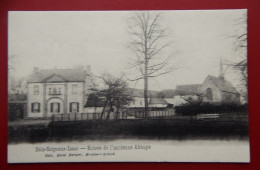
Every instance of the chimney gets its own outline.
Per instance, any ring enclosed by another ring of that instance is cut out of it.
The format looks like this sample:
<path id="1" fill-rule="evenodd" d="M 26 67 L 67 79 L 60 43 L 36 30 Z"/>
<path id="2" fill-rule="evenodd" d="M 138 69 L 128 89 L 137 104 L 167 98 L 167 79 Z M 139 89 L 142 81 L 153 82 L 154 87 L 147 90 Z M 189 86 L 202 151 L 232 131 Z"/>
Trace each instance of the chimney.
<path id="1" fill-rule="evenodd" d="M 38 67 L 34 67 L 33 69 L 33 73 L 39 73 L 39 68 Z"/>

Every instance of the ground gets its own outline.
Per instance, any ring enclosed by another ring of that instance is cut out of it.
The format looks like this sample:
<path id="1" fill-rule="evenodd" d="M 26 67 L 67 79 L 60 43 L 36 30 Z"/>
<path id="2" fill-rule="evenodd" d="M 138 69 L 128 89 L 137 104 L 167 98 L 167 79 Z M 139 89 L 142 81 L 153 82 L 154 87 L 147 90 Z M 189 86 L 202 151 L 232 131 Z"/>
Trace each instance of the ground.
<path id="1" fill-rule="evenodd" d="M 96 121 L 78 121 L 56 122 L 52 122 L 49 120 L 30 120 L 8 123 L 8 136 L 9 134 L 8 142 L 13 143 L 28 142 L 30 143 L 52 141 L 60 141 L 58 142 L 76 140 L 80 141 L 87 140 L 104 140 L 127 139 L 172 139 L 176 140 L 193 139 L 220 139 L 229 140 L 231 139 L 248 140 L 248 123 L 247 118 L 239 119 L 232 117 L 232 119 L 227 118 L 204 120 L 198 120 L 191 116 L 187 116 L 183 117 L 176 117 L 173 119 L 139 119 L 125 120 L 103 121 L 102 122 Z"/>
<path id="2" fill-rule="evenodd" d="M 52 121 L 50 120 L 32 120 L 29 119 L 25 120 L 20 120 L 9 122 L 8 121 L 8 126 L 16 127 L 25 126 L 30 126 L 37 125 L 48 126 L 48 124 Z"/>

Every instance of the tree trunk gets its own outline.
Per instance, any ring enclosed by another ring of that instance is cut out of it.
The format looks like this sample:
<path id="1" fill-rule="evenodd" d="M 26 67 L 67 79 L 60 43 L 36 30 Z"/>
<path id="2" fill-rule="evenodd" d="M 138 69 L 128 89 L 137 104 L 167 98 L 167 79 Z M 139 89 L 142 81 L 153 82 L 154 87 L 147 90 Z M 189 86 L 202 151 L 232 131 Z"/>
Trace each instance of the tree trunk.
<path id="1" fill-rule="evenodd" d="M 105 111 L 106 105 L 107 107 L 108 100 L 107 100 L 104 107 L 103 108 L 100 118 L 100 122 L 102 119 L 103 115 Z"/>
<path id="2" fill-rule="evenodd" d="M 119 108 L 120 106 L 117 107 L 116 116 L 116 120 L 118 120 Z"/>
<path id="3" fill-rule="evenodd" d="M 144 113 L 144 117 L 147 117 L 148 115 L 148 82 L 147 73 L 144 74 L 146 74 L 144 80 L 144 98 L 145 106 Z M 146 69 L 147 71 L 147 66 Z"/>
<path id="4" fill-rule="evenodd" d="M 147 43 L 146 36 L 145 37 L 145 61 L 144 76 L 144 100 L 145 104 L 144 117 L 146 118 L 148 115 L 148 111 L 149 113 L 148 108 L 148 63 L 147 48 Z M 146 33 L 144 34 L 146 35 Z"/>
<path id="5" fill-rule="evenodd" d="M 112 111 L 112 105 L 111 103 L 109 111 L 107 115 L 106 120 L 109 120 L 111 111 Z"/>

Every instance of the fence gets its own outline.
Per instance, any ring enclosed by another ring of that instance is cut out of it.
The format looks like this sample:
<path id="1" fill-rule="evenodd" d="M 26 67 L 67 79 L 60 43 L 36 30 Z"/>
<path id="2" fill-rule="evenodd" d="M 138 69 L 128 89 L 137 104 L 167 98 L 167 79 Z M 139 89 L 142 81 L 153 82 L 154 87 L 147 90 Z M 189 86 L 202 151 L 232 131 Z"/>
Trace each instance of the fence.
<path id="1" fill-rule="evenodd" d="M 248 112 L 232 112 L 228 113 L 221 113 L 220 115 L 220 119 L 225 120 L 247 120 L 248 122 Z"/>
<path id="2" fill-rule="evenodd" d="M 246 112 L 231 112 L 227 113 L 205 113 L 197 114 L 196 119 L 199 120 L 213 119 L 218 120 L 248 120 L 248 113 Z"/>
<path id="3" fill-rule="evenodd" d="M 175 116 L 175 114 L 174 110 L 170 110 L 172 111 L 149 111 L 149 112 L 146 118 L 155 118 L 153 119 L 160 118 L 169 118 L 173 116 Z M 144 111 L 145 110 L 134 110 L 136 111 L 128 112 L 124 113 L 122 117 L 122 119 L 138 119 L 145 118 Z"/>
<path id="4" fill-rule="evenodd" d="M 219 120 L 248 120 L 248 113 L 246 112 L 242 112 L 222 113 L 204 113 L 198 114 L 195 116 L 188 116 L 176 115 L 174 110 L 169 111 L 149 111 L 148 117 L 144 117 L 144 112 L 142 111 L 126 112 L 120 112 L 117 118 L 112 111 L 111 114 L 108 118 L 106 113 L 102 116 L 102 120 L 108 119 L 106 120 L 125 119 L 141 119 L 145 118 L 152 119 L 186 119 L 207 120 L 212 120 L 210 119 Z M 54 122 L 61 121 L 95 121 L 100 120 L 101 113 L 71 113 L 67 114 L 54 114 L 52 117 L 52 121 L 56 121 Z"/>
<path id="5" fill-rule="evenodd" d="M 79 121 L 90 120 L 95 121 L 99 119 L 101 114 L 99 113 L 71 113 L 67 114 L 53 114 L 52 117 L 52 121 Z M 104 115 L 103 118 L 104 120 Z"/>
<path id="6" fill-rule="evenodd" d="M 69 113 L 67 114 L 53 114 L 52 117 L 52 121 L 56 121 L 54 122 L 61 121 L 85 121 L 89 120 L 91 121 L 95 121 L 100 119 L 101 113 Z M 120 112 L 118 115 L 117 119 L 137 119 L 144 118 L 144 112 L 138 111 L 133 112 L 135 113 L 124 112 Z M 175 112 L 173 111 L 149 111 L 148 117 L 146 118 L 163 118 L 170 117 L 175 115 Z M 115 113 L 113 112 L 111 112 L 109 118 L 107 118 L 107 113 L 103 113 L 105 114 L 102 116 L 102 119 L 115 120 L 116 118 Z"/>
<path id="7" fill-rule="evenodd" d="M 149 111 L 148 117 L 151 118 L 168 118 L 174 116 L 175 116 L 175 112 L 173 110 L 171 111 Z"/>
<path id="8" fill-rule="evenodd" d="M 210 119 L 219 119 L 219 114 L 198 114 L 196 118 L 199 120 Z"/>

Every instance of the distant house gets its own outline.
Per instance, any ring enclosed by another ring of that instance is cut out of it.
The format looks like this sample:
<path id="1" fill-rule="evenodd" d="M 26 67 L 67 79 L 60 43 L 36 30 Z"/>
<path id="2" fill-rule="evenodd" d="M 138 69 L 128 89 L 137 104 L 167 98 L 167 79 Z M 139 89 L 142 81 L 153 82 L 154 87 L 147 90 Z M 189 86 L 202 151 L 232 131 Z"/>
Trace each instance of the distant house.
<path id="1" fill-rule="evenodd" d="M 86 99 L 85 96 L 87 89 L 86 85 L 89 78 L 90 67 L 88 66 L 85 68 L 83 67 L 71 69 L 57 69 L 39 70 L 38 68 L 34 68 L 33 73 L 29 77 L 27 82 L 28 88 L 28 113 L 27 117 L 50 117 L 54 114 L 58 113 L 82 113 Z"/>
<path id="2" fill-rule="evenodd" d="M 240 104 L 240 95 L 232 84 L 228 81 L 223 78 L 225 77 L 216 77 L 209 75 L 204 81 L 201 87 L 201 92 L 202 92 L 204 96 L 203 98 L 205 102 L 214 103 L 218 103 L 229 104 L 231 103 L 236 104 Z"/>
<path id="3" fill-rule="evenodd" d="M 202 102 L 205 102 L 215 104 L 240 104 L 240 95 L 232 84 L 224 78 L 223 70 L 222 66 L 222 62 L 220 62 L 220 69 L 219 76 L 217 77 L 210 75 L 208 75 L 202 84 L 194 84 L 182 85 L 176 86 L 176 89 L 174 99 L 175 106 L 186 104 L 188 100 L 198 100 L 202 99 Z"/>
<path id="4" fill-rule="evenodd" d="M 148 90 L 148 107 L 152 109 L 157 109 L 169 107 L 173 106 L 172 99 L 174 98 L 164 98 L 160 96 L 160 92 L 158 91 L 156 91 Z M 133 97 L 134 99 L 131 103 L 127 105 L 127 108 L 130 109 L 138 109 L 143 108 L 145 107 L 144 98 L 144 90 L 142 89 L 135 89 L 129 88 L 128 90 L 127 88 L 127 93 Z"/>
<path id="5" fill-rule="evenodd" d="M 163 98 L 150 98 L 149 103 L 149 108 L 165 108 L 171 104 L 169 103 Z"/>

